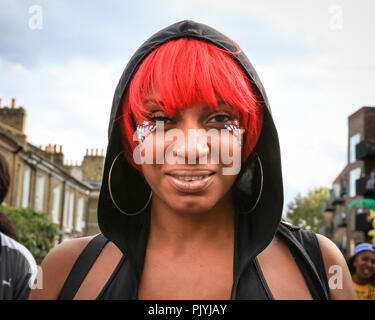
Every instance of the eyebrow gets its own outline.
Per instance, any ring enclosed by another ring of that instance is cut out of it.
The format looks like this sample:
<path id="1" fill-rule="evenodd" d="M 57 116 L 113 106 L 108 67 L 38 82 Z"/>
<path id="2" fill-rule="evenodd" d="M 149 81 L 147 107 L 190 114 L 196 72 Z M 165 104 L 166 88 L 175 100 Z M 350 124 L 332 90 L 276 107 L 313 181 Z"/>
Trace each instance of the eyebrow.
<path id="1" fill-rule="evenodd" d="M 152 98 L 150 99 L 146 99 L 142 102 L 145 104 L 154 104 L 164 106 L 164 104 L 161 100 L 157 100 L 157 99 Z"/>

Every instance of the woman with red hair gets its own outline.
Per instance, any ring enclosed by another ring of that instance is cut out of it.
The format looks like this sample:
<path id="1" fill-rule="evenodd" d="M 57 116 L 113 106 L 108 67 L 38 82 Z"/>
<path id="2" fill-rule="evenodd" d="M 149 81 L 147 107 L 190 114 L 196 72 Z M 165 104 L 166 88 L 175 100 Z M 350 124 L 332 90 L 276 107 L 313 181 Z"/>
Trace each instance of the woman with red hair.
<path id="1" fill-rule="evenodd" d="M 283 191 L 279 145 L 277 133 L 264 89 L 252 65 L 237 44 L 211 27 L 191 21 L 182 21 L 158 32 L 140 47 L 129 62 L 115 91 L 109 126 L 109 139 L 98 209 L 98 219 L 101 232 L 98 236 L 66 241 L 50 252 L 43 263 L 44 289 L 33 293 L 34 299 L 211 299 L 350 299 L 355 297 L 346 263 L 338 249 L 327 239 L 282 221 Z M 327 275 L 331 265 L 340 266 L 344 290 L 330 287 Z"/>

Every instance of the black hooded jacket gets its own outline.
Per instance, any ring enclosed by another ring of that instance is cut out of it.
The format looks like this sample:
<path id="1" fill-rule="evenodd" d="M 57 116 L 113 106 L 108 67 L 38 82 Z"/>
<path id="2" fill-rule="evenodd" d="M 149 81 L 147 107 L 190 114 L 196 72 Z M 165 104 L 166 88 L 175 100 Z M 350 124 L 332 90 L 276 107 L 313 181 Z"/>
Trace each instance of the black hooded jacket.
<path id="1" fill-rule="evenodd" d="M 152 50 L 169 41 L 180 38 L 191 38 L 206 41 L 228 51 L 237 52 L 238 48 L 230 39 L 209 26 L 186 20 L 172 25 L 160 31 L 147 40 L 135 53 L 126 67 L 117 86 L 113 101 L 108 132 L 109 141 L 107 150 L 98 208 L 98 221 L 102 233 L 93 240 L 78 259 L 60 294 L 60 299 L 69 299 L 73 297 L 84 277 L 107 241 L 112 241 L 122 252 L 124 256 L 110 279 L 98 297 L 100 299 L 137 299 L 139 285 L 144 263 L 150 225 L 150 206 L 137 216 L 127 216 L 118 211 L 113 202 L 109 190 L 109 175 L 112 167 L 110 183 L 113 197 L 120 208 L 127 212 L 135 212 L 144 207 L 148 200 L 151 191 L 142 174 L 133 167 L 122 157 L 113 164 L 114 160 L 123 150 L 121 130 L 122 104 L 125 92 L 137 68 Z M 306 280 L 307 284 L 314 299 L 327 299 L 329 291 L 322 257 L 316 237 L 312 232 L 307 232 L 281 221 L 283 205 L 283 189 L 280 154 L 278 137 L 265 91 L 255 70 L 245 54 L 241 52 L 232 56 L 246 73 L 264 109 L 263 126 L 259 140 L 254 150 L 260 157 L 262 172 L 256 158 L 252 157 L 243 165 L 233 192 L 236 200 L 234 266 L 234 275 L 231 299 L 273 299 L 272 295 L 265 281 L 256 258 L 258 254 L 266 248 L 276 234 L 284 238 Z M 249 213 L 242 213 L 252 207 L 257 202 L 256 208 Z M 259 199 L 260 186 L 263 173 L 263 187 Z"/>

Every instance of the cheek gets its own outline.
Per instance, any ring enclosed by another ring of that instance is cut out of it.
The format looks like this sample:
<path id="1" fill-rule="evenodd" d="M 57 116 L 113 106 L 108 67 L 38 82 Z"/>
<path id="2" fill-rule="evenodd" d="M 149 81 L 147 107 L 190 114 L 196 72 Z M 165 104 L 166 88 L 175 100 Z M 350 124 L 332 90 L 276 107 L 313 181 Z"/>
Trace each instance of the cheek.
<path id="1" fill-rule="evenodd" d="M 233 185 L 237 177 L 237 175 L 221 175 L 221 184 L 223 187 L 223 192 L 225 193 L 229 191 Z"/>
<path id="2" fill-rule="evenodd" d="M 241 163 L 242 142 L 242 138 L 234 135 L 228 131 L 224 130 L 218 134 L 210 135 L 208 140 L 212 159 L 217 159 L 218 163 L 224 166 L 232 166 L 236 164 Z"/>
<path id="3" fill-rule="evenodd" d="M 151 188 L 151 189 L 156 190 L 158 185 L 160 182 L 161 176 L 160 178 L 161 173 L 160 169 L 158 165 L 150 164 L 144 164 L 140 167 L 142 167 L 142 172 L 144 176 L 144 177 Z"/>

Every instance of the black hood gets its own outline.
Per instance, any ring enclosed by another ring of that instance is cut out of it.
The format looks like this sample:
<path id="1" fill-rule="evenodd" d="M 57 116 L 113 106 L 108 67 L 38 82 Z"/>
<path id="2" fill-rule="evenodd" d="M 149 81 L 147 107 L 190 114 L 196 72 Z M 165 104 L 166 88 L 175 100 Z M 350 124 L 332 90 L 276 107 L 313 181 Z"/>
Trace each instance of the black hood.
<path id="1" fill-rule="evenodd" d="M 260 167 L 256 158 L 252 157 L 242 166 L 238 179 L 235 204 L 237 209 L 235 223 L 234 291 L 243 271 L 247 264 L 270 243 L 277 230 L 281 219 L 283 206 L 283 190 L 279 144 L 277 132 L 272 117 L 267 97 L 258 75 L 245 54 L 242 52 L 232 56 L 244 70 L 252 84 L 264 109 L 263 125 L 260 137 L 254 151 L 258 154 L 261 161 L 263 172 L 263 189 L 256 207 L 252 212 L 246 214 L 240 213 L 247 208 L 252 207 L 258 198 L 260 187 Z M 118 210 L 112 201 L 109 190 L 108 179 L 112 164 L 119 153 L 123 151 L 123 145 L 121 131 L 122 103 L 125 92 L 132 77 L 141 63 L 152 50 L 171 40 L 182 38 L 192 38 L 206 41 L 228 51 L 237 52 L 238 48 L 233 42 L 220 32 L 206 25 L 187 20 L 176 23 L 160 31 L 147 40 L 136 52 L 130 60 L 123 73 L 118 84 L 114 95 L 108 133 L 109 140 L 106 155 L 103 177 L 98 206 L 98 220 L 100 228 L 105 237 L 116 244 L 124 254 L 131 266 L 133 286 L 137 289 L 143 267 L 149 231 L 150 213 L 149 206 L 141 213 L 135 216 L 126 216 Z M 146 204 L 150 194 L 150 189 L 142 174 L 127 162 L 122 156 L 115 163 L 111 177 L 111 190 L 116 202 L 119 207 L 128 212 L 136 212 Z M 235 298 L 235 291 L 231 296 Z"/>

